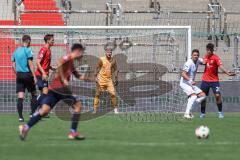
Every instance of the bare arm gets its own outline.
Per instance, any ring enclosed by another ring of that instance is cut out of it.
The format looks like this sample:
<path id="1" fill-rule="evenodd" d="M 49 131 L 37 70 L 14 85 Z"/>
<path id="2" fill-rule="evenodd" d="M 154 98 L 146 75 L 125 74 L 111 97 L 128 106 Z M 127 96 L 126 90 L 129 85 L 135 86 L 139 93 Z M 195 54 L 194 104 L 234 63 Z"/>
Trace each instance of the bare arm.
<path id="1" fill-rule="evenodd" d="M 16 74 L 16 63 L 14 62 L 12 62 L 12 68 L 15 74 Z"/>
<path id="2" fill-rule="evenodd" d="M 50 65 L 50 70 L 55 71 L 56 71 L 56 68 L 55 68 L 51 66 Z"/>
<path id="3" fill-rule="evenodd" d="M 190 80 L 190 78 L 187 73 L 186 71 L 182 71 L 181 76 L 187 81 L 188 81 L 190 85 L 195 85 L 197 83 L 195 82 Z"/>
<path id="4" fill-rule="evenodd" d="M 223 72 L 229 76 L 235 76 L 237 74 L 233 73 L 232 73 L 228 71 L 227 71 L 223 65 L 220 65 L 219 67 Z"/>
<path id="5" fill-rule="evenodd" d="M 95 75 L 94 73 L 95 77 L 97 77 L 98 73 L 99 73 L 102 66 L 102 62 L 103 61 L 99 60 L 97 66 L 96 65 Z"/>
<path id="6" fill-rule="evenodd" d="M 43 79 L 47 80 L 47 76 L 40 63 L 42 61 L 39 59 L 37 59 L 37 67 L 40 71 L 42 73 Z"/>
<path id="7" fill-rule="evenodd" d="M 34 78 L 35 84 L 37 80 L 36 81 L 36 76 L 34 71 L 34 67 L 32 58 L 30 59 L 28 59 L 28 64 L 31 72 Z"/>
<path id="8" fill-rule="evenodd" d="M 115 61 L 113 67 L 112 73 L 115 75 L 115 80 L 117 81 L 118 80 L 118 76 L 119 70 L 118 71 L 116 60 Z"/>
<path id="9" fill-rule="evenodd" d="M 57 69 L 58 67 L 58 71 L 61 81 L 66 85 L 68 85 L 68 81 L 69 80 L 65 79 L 63 71 L 63 66 L 65 62 L 64 62 L 62 58 L 60 58 L 57 62 L 57 67 L 58 65 Z"/>

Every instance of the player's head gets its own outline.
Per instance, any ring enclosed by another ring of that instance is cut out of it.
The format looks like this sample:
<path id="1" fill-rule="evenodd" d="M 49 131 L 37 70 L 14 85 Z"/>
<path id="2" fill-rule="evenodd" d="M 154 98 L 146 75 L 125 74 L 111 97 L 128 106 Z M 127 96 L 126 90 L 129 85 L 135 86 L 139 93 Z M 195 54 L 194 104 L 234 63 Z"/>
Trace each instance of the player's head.
<path id="1" fill-rule="evenodd" d="M 83 45 L 79 43 L 76 43 L 72 45 L 71 49 L 71 53 L 72 53 L 74 57 L 72 58 L 75 58 L 80 57 L 78 58 L 82 57 L 83 53 L 84 53 L 84 49 Z"/>
<path id="2" fill-rule="evenodd" d="M 192 59 L 193 61 L 197 61 L 200 55 L 200 54 L 198 49 L 194 49 L 193 51 L 192 49 Z"/>
<path id="3" fill-rule="evenodd" d="M 111 58 L 112 54 L 112 49 L 110 48 L 106 48 L 105 50 L 105 54 L 107 58 Z"/>
<path id="4" fill-rule="evenodd" d="M 53 46 L 54 42 L 54 35 L 52 34 L 48 34 L 44 36 L 44 40 L 46 44 L 49 44 L 49 46 Z"/>
<path id="5" fill-rule="evenodd" d="M 206 46 L 207 53 L 209 54 L 213 54 L 214 48 L 214 44 L 210 43 L 209 42 Z"/>
<path id="6" fill-rule="evenodd" d="M 22 40 L 23 45 L 27 45 L 25 46 L 29 47 L 31 43 L 31 37 L 28 35 L 23 35 Z"/>

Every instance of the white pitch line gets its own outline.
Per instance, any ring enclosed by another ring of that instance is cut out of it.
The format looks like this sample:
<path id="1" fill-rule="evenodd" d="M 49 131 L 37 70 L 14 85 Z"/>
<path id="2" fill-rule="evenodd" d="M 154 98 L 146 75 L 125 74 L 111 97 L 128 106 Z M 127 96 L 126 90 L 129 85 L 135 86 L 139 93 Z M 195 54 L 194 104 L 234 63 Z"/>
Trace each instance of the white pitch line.
<path id="1" fill-rule="evenodd" d="M 181 146 L 187 146 L 185 145 L 192 146 L 204 145 L 209 146 L 223 146 L 236 145 L 240 145 L 240 142 L 232 142 L 228 141 L 222 142 L 207 142 L 207 140 L 199 140 L 199 142 L 195 143 L 177 142 L 166 142 L 162 143 L 148 142 L 137 142 L 111 141 L 103 141 L 105 140 L 97 141 L 92 141 L 84 140 L 89 142 L 84 142 L 74 143 L 65 143 L 61 144 L 57 143 L 48 143 L 35 145 L 29 144 L 29 146 L 40 147 L 64 147 L 69 146 L 67 147 L 74 146 L 131 146 L 150 147 L 162 147 Z M 8 147 L 21 146 L 28 146 L 27 144 L 23 142 L 22 144 L 2 144 L 1 143 L 0 148 Z M 30 141 L 32 140 L 28 140 L 26 141 Z"/>

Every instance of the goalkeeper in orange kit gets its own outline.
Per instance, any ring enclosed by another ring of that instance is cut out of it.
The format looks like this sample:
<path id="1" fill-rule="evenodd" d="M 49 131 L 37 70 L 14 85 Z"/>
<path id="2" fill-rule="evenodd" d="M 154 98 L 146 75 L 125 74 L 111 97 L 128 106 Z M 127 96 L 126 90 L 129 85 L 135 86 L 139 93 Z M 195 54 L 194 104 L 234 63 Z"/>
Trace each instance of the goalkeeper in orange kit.
<path id="1" fill-rule="evenodd" d="M 118 73 L 116 60 L 112 57 L 112 49 L 108 48 L 106 48 L 105 52 L 106 50 L 105 56 L 101 57 L 97 65 L 95 74 L 96 82 L 96 91 L 94 101 L 94 114 L 95 112 L 96 114 L 99 103 L 99 99 L 101 92 L 106 91 L 108 91 L 111 96 L 111 99 L 112 105 L 114 108 L 114 113 L 117 114 L 119 113 L 118 106 L 117 108 L 117 103 L 116 92 L 114 86 L 116 86 L 118 83 Z M 115 74 L 115 82 L 113 82 L 113 77 Z"/>

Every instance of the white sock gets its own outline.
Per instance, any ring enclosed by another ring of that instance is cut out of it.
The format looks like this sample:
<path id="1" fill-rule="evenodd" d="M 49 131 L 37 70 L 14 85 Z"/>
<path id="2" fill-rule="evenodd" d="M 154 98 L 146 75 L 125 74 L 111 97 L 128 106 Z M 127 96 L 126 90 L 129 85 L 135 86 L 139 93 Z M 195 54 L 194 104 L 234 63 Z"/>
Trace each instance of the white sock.
<path id="1" fill-rule="evenodd" d="M 189 114 L 191 110 L 193 107 L 193 105 L 197 98 L 198 97 L 194 95 L 194 96 L 189 97 L 188 100 L 187 106 L 185 114 Z"/>
<path id="2" fill-rule="evenodd" d="M 202 96 L 204 97 L 200 97 L 195 100 L 197 101 L 195 102 L 200 103 L 206 99 L 206 96 Z"/>

